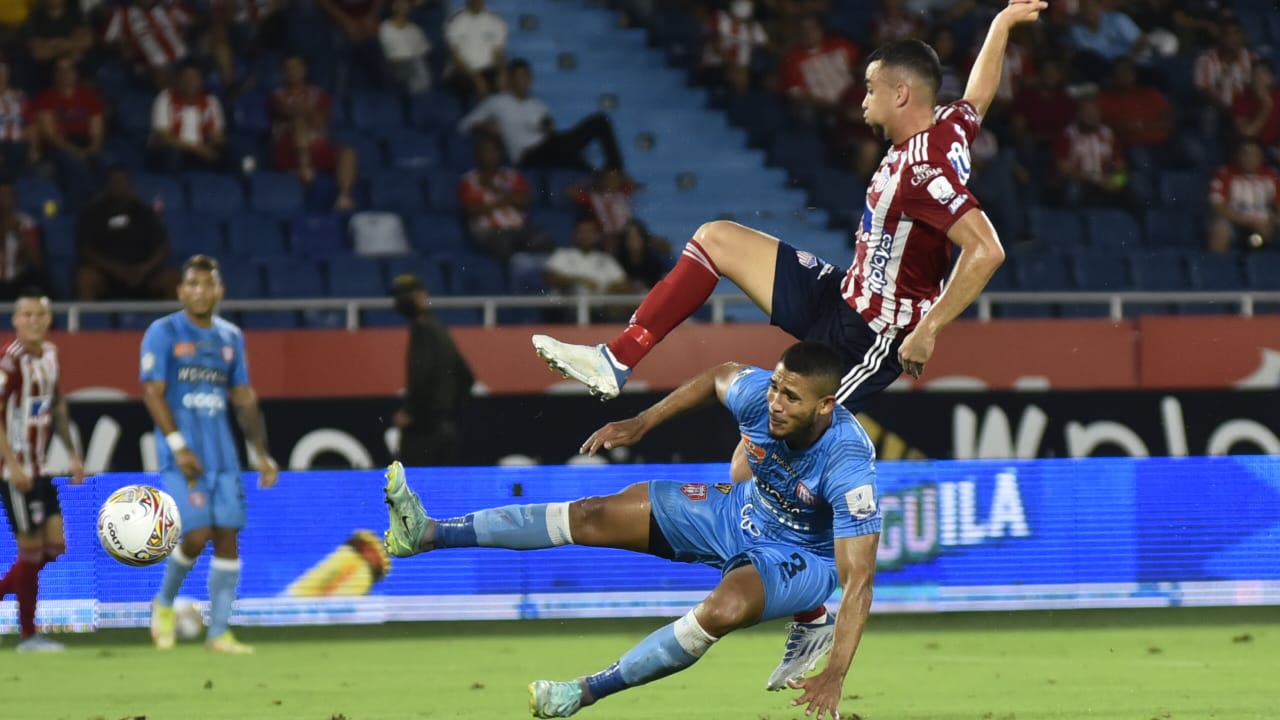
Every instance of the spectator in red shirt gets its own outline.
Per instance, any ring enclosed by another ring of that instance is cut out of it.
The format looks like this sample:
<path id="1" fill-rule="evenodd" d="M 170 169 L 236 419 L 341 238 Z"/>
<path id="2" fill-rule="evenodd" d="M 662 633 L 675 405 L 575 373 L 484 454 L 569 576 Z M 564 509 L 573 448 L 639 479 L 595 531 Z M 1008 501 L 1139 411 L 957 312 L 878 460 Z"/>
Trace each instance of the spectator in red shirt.
<path id="1" fill-rule="evenodd" d="M 1127 169 L 1122 147 L 1112 130 L 1102 123 L 1096 97 L 1086 96 L 1078 101 L 1075 121 L 1065 128 L 1056 141 L 1054 151 L 1056 163 L 1059 201 L 1068 206 L 1121 204 L 1126 201 Z"/>
<path id="2" fill-rule="evenodd" d="M 19 175 L 29 162 L 34 162 L 38 156 L 38 147 L 31 140 L 28 128 L 30 113 L 26 96 L 21 90 L 10 87 L 10 69 L 8 63 L 0 61 L 0 172 L 12 176 Z"/>
<path id="3" fill-rule="evenodd" d="M 338 189 L 335 209 L 346 211 L 354 208 L 353 192 L 356 176 L 356 155 L 353 148 L 335 145 L 328 137 L 330 102 L 329 94 L 320 87 L 306 83 L 306 65 L 301 56 L 293 55 L 284 58 L 282 69 L 282 85 L 274 91 L 268 102 L 273 125 L 273 163 L 278 170 L 296 172 L 301 181 L 309 185 L 314 179 L 317 171 L 334 172 Z"/>
<path id="4" fill-rule="evenodd" d="M 751 84 L 750 70 L 753 54 L 767 45 L 768 37 L 763 25 L 754 16 L 755 9 L 752 0 L 734 0 L 728 7 L 714 11 L 707 17 L 704 28 L 704 42 L 700 72 L 704 81 L 713 85 L 724 85 L 736 92 L 744 92 Z"/>
<path id="5" fill-rule="evenodd" d="M 808 117 L 833 111 L 850 86 L 855 83 L 855 73 L 860 55 L 857 47 L 848 40 L 826 34 L 816 17 L 809 15 L 800 20 L 797 46 L 783 58 L 781 72 L 782 88 L 789 96 L 792 106 Z"/>
<path id="6" fill-rule="evenodd" d="M 158 0 L 133 0 L 117 7 L 112 13 L 104 34 L 104 43 L 118 45 L 125 60 L 145 66 L 156 89 L 168 87 L 172 66 L 188 57 L 190 51 L 186 36 L 194 21 L 194 16 L 178 2 L 162 2 Z"/>
<path id="7" fill-rule="evenodd" d="M 1065 88 L 1063 66 L 1057 60 L 1048 59 L 1043 62 L 1028 83 L 1016 92 L 1012 110 L 1012 127 L 1015 151 L 1020 165 L 1027 169 L 1033 181 L 1037 183 L 1051 176 L 1053 168 L 1052 147 L 1075 114 L 1075 103 Z"/>
<path id="8" fill-rule="evenodd" d="M 42 260 L 39 236 L 35 222 L 18 208 L 17 194 L 12 178 L 0 175 L 0 301 L 14 301 L 25 291 L 38 287 L 47 293 L 49 283 Z"/>
<path id="9" fill-rule="evenodd" d="M 903 0 L 882 0 L 880 15 L 872 20 L 870 33 L 871 45 L 878 47 L 893 41 L 912 38 L 924 41 L 928 25 L 924 16 L 906 10 Z"/>
<path id="10" fill-rule="evenodd" d="M 1247 48 L 1243 28 L 1234 20 L 1219 21 L 1219 32 L 1215 47 L 1204 50 L 1197 58 L 1194 65 L 1194 84 L 1199 94 L 1200 105 L 1198 111 L 1201 132 L 1207 138 L 1215 141 L 1219 138 L 1224 120 L 1229 120 L 1230 108 L 1236 94 L 1248 87 L 1255 59 L 1252 52 Z"/>
<path id="11" fill-rule="evenodd" d="M 1254 140 L 1272 152 L 1275 159 L 1280 162 L 1280 88 L 1275 83 L 1273 72 L 1269 66 L 1264 63 L 1257 63 L 1253 69 L 1250 84 L 1246 89 L 1236 95 L 1232 107 L 1236 131 L 1241 138 Z"/>
<path id="12" fill-rule="evenodd" d="M 1171 108 L 1163 93 L 1154 87 L 1139 84 L 1136 63 L 1128 57 L 1117 60 L 1113 66 L 1110 85 L 1097 96 L 1102 122 L 1114 130 L 1117 138 L 1125 147 L 1162 145 L 1169 140 L 1173 121 Z"/>
<path id="13" fill-rule="evenodd" d="M 153 103 L 152 124 L 149 152 L 151 162 L 158 169 L 172 174 L 186 170 L 217 170 L 225 165 L 223 153 L 225 122 L 222 106 L 218 98 L 204 91 L 200 67 L 193 62 L 185 62 L 179 71 L 176 87 L 161 91 Z"/>
<path id="14" fill-rule="evenodd" d="M 631 198 L 637 187 L 635 181 L 620 169 L 606 169 L 595 172 L 588 181 L 576 184 L 567 189 L 566 193 L 580 208 L 582 213 L 596 218 L 604 234 L 608 236 L 621 232 L 632 216 Z"/>
<path id="15" fill-rule="evenodd" d="M 545 236 L 527 225 L 527 211 L 530 204 L 529 188 L 526 179 L 515 168 L 503 166 L 501 146 L 493 136 L 481 135 L 475 141 L 475 157 L 476 167 L 462 176 L 458 186 L 459 203 L 468 221 L 472 242 L 480 250 L 506 261 L 516 252 L 548 249 L 551 244 Z"/>
<path id="16" fill-rule="evenodd" d="M 65 58 L 56 61 L 54 69 L 54 86 L 37 96 L 34 103 L 38 135 L 42 151 L 47 151 L 57 166 L 63 188 L 70 203 L 74 204 L 88 198 L 93 194 L 95 173 L 104 138 L 104 108 L 101 98 L 92 87 L 80 84 L 76 67 L 72 60 Z"/>
<path id="17" fill-rule="evenodd" d="M 1263 163 L 1263 151 L 1255 140 L 1243 140 L 1238 148 L 1235 163 L 1221 167 L 1209 185 L 1209 203 L 1213 215 L 1209 230 L 1208 249 L 1213 252 L 1222 253 L 1245 247 L 1258 248 L 1273 242 L 1280 224 L 1280 174 Z"/>

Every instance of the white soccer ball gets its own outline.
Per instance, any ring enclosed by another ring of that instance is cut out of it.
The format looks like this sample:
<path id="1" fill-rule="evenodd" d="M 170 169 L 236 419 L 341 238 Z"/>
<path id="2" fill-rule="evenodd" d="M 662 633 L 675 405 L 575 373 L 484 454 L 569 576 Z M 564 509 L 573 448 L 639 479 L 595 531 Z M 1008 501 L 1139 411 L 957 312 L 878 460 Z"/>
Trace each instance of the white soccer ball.
<path id="1" fill-rule="evenodd" d="M 166 558 L 181 539 L 181 520 L 175 501 L 166 493 L 154 487 L 143 485 L 129 485 L 121 488 L 110 495 L 100 508 L 97 527 L 100 542 L 109 555 L 122 563 L 133 566 L 145 566 L 154 564 Z"/>
<path id="2" fill-rule="evenodd" d="M 191 598 L 179 597 L 175 599 L 173 607 L 175 612 L 175 634 L 179 640 L 192 640 L 198 638 L 204 629 L 204 623 L 201 611 Z"/>

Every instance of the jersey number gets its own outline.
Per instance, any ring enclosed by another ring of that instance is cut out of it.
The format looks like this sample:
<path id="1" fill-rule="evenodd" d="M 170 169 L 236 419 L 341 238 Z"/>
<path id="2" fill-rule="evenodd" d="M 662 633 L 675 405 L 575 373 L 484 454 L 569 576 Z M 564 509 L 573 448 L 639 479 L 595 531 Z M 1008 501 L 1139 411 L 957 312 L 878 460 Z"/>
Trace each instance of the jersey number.
<path id="1" fill-rule="evenodd" d="M 793 561 L 789 562 L 785 560 L 779 563 L 780 570 L 786 575 L 788 579 L 794 578 L 798 573 L 806 569 L 807 563 L 803 556 L 797 553 L 794 553 L 790 556 Z"/>
<path id="2" fill-rule="evenodd" d="M 953 142 L 947 154 L 947 158 L 956 172 L 961 183 L 966 185 L 972 171 L 968 148 L 960 142 Z"/>

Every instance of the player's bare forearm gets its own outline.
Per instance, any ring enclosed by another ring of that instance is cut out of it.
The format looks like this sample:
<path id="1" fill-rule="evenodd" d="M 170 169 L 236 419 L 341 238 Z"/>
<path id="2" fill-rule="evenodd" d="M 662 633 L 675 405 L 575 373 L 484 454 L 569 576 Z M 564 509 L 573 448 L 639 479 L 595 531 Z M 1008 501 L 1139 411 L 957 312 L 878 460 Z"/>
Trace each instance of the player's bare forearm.
<path id="1" fill-rule="evenodd" d="M 958 316 L 977 299 L 992 276 L 1004 261 L 1005 254 L 993 227 L 982 211 L 975 209 L 965 214 L 952 228 L 948 235 L 961 249 L 960 257 L 943 293 L 935 305 L 920 323 L 920 328 L 934 335 Z"/>
<path id="2" fill-rule="evenodd" d="M 0 422 L 0 458 L 3 458 L 5 465 L 12 468 L 20 468 L 21 464 L 8 440 L 8 432 L 7 427 L 1 419 Z"/>
<path id="3" fill-rule="evenodd" d="M 971 69 L 963 98 L 974 106 L 979 116 L 984 116 L 993 101 L 1001 79 L 1003 63 L 1011 28 L 1018 23 L 1034 21 L 1040 9 L 1047 7 L 1047 3 L 1036 0 L 1013 1 L 994 18 L 987 35 Z"/>
<path id="4" fill-rule="evenodd" d="M 246 438 L 259 457 L 268 457 L 264 425 L 256 394 L 250 386 L 236 386 L 231 390 L 232 402 L 236 412 L 237 420 Z"/>
<path id="5" fill-rule="evenodd" d="M 143 402 L 154 423 L 159 429 L 162 434 L 166 436 L 178 430 L 172 411 L 164 397 L 165 389 L 165 382 L 153 381 L 144 384 Z"/>
<path id="6" fill-rule="evenodd" d="M 640 413 L 638 417 L 643 420 L 646 428 L 653 428 L 686 411 L 718 399 L 723 402 L 730 377 L 744 366 L 738 363 L 728 362 L 704 371 L 679 387 L 654 405 Z"/>
<path id="7" fill-rule="evenodd" d="M 826 671 L 838 673 L 842 677 L 848 672 L 864 632 L 872 600 L 876 550 L 878 546 L 879 533 L 836 540 L 837 565 L 843 593 L 837 616 L 833 645 Z"/>
<path id="8" fill-rule="evenodd" d="M 79 457 L 70 428 L 69 408 L 65 399 L 59 396 L 55 402 L 52 414 L 52 421 L 54 433 L 62 442 L 72 457 Z"/>

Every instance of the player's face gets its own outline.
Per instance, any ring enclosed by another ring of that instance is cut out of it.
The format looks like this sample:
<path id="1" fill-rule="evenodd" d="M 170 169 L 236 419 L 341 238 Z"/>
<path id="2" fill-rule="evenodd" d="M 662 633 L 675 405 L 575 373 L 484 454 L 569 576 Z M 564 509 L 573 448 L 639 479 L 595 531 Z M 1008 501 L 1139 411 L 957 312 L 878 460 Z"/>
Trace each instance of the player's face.
<path id="1" fill-rule="evenodd" d="M 827 400 L 832 399 L 816 391 L 813 383 L 810 379 L 791 371 L 779 363 L 771 377 L 767 397 L 769 413 L 768 430 L 770 436 L 776 438 L 803 438 L 811 433 Z"/>
<path id="2" fill-rule="evenodd" d="M 46 337 L 51 324 L 52 316 L 47 298 L 21 298 L 16 303 L 12 321 L 20 341 L 24 343 L 38 343 L 43 341 Z"/>
<path id="3" fill-rule="evenodd" d="M 223 287 L 218 273 L 194 268 L 186 272 L 178 289 L 178 296 L 186 311 L 193 316 L 200 318 L 206 318 L 211 317 L 217 304 L 223 298 Z"/>
<path id="4" fill-rule="evenodd" d="M 874 61 L 868 65 L 865 76 L 867 89 L 862 104 L 865 122 L 881 140 L 888 137 L 887 126 L 896 103 L 897 83 L 891 81 L 897 79 L 894 74 L 883 69 L 881 61 Z"/>

